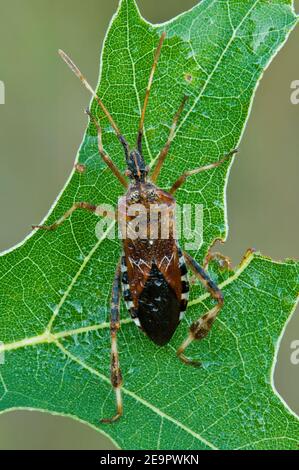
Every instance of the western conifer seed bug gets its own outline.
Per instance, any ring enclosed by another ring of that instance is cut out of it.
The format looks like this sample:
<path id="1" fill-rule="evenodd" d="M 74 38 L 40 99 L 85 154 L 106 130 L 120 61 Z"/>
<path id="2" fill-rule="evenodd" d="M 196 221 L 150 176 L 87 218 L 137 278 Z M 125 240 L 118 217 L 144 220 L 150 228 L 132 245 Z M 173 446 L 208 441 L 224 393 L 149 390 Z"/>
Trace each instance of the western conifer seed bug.
<path id="1" fill-rule="evenodd" d="M 182 174 L 167 192 L 156 186 L 156 182 L 174 137 L 177 124 L 187 99 L 185 95 L 172 122 L 167 142 L 159 154 L 156 165 L 150 175 L 143 156 L 142 145 L 145 115 L 155 71 L 166 34 L 162 33 L 156 51 L 146 91 L 138 130 L 136 148 L 131 151 L 125 138 L 121 133 L 108 110 L 77 67 L 63 51 L 59 51 L 62 58 L 90 92 L 104 112 L 124 150 L 127 168 L 124 176 L 105 152 L 102 143 L 102 132 L 98 119 L 87 110 L 87 114 L 94 123 L 98 132 L 98 146 L 100 156 L 127 192 L 121 199 L 123 208 L 127 209 L 134 203 L 142 203 L 148 212 L 152 203 L 166 206 L 170 220 L 169 235 L 167 239 L 161 237 L 132 240 L 128 235 L 123 241 L 123 253 L 117 266 L 112 288 L 110 325 L 111 337 L 111 383 L 116 395 L 116 414 L 110 418 L 101 421 L 110 423 L 116 421 L 123 413 L 122 396 L 121 392 L 122 378 L 119 362 L 117 343 L 117 333 L 120 327 L 120 306 L 121 292 L 127 308 L 133 320 L 156 345 L 163 346 L 169 342 L 183 317 L 188 304 L 189 288 L 187 266 L 208 291 L 216 303 L 214 307 L 191 325 L 188 335 L 177 351 L 177 355 L 185 364 L 200 365 L 185 356 L 185 350 L 192 341 L 205 338 L 212 326 L 224 302 L 222 293 L 203 268 L 186 252 L 182 251 L 175 236 L 175 192 L 181 187 L 188 177 L 216 167 L 234 155 L 237 150 L 233 150 L 218 161 Z M 50 226 L 34 226 L 33 228 L 49 230 L 56 230 L 76 209 L 83 209 L 97 214 L 97 206 L 86 202 L 78 202 L 73 205 L 62 217 Z M 129 223 L 128 216 L 125 223 Z"/>

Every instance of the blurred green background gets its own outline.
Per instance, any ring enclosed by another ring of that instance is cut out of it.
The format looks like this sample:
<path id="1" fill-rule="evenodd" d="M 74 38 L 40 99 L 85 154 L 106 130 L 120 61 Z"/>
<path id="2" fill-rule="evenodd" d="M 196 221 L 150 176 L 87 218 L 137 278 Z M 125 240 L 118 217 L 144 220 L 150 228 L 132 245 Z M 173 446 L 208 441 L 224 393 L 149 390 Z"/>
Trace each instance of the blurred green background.
<path id="1" fill-rule="evenodd" d="M 42 220 L 71 172 L 75 156 L 85 130 L 86 120 L 83 111 L 89 101 L 89 96 L 70 75 L 58 56 L 57 49 L 62 48 L 71 54 L 93 84 L 97 83 L 99 52 L 110 20 L 117 7 L 118 0 L 0 0 L 0 78 L 6 85 L 6 104 L 0 106 L 0 211 L 1 217 L 0 250 L 6 249 L 21 241 L 29 232 L 31 224 Z M 248 247 L 254 247 L 277 260 L 298 256 L 298 237 L 299 225 L 298 210 L 299 190 L 298 179 L 299 171 L 298 148 L 299 106 L 293 105 L 290 100 L 292 80 L 299 80 L 299 59 L 298 50 L 299 32 L 297 28 L 264 75 L 256 95 L 251 115 L 240 148 L 240 156 L 235 160 L 228 186 L 228 217 L 230 229 L 227 242 L 221 249 L 237 264 Z M 30 411 L 17 411 L 0 415 L 0 449 L 113 449 L 109 439 L 84 425 L 66 418 Z M 292 410 L 299 415 L 299 367 L 290 363 L 290 342 L 299 338 L 299 311 L 288 324 L 280 347 L 275 374 L 275 386 Z M 143 16 L 154 23 L 165 21 L 196 4 L 196 0 L 137 0 Z M 296 8 L 299 12 L 299 1 L 295 1 Z"/>

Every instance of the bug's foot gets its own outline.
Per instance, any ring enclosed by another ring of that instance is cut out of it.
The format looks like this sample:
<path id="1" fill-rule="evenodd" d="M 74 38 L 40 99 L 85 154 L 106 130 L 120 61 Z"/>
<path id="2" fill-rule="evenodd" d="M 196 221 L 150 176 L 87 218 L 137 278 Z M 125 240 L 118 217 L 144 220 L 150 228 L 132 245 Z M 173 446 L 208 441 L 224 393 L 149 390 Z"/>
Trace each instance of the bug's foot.
<path id="1" fill-rule="evenodd" d="M 189 345 L 194 339 L 193 335 L 191 334 L 189 334 L 185 341 L 182 344 L 178 349 L 177 351 L 177 355 L 180 360 L 185 364 L 190 365 L 196 367 L 201 367 L 201 365 L 202 365 L 200 361 L 191 360 L 185 356 L 184 352 Z"/>
<path id="2" fill-rule="evenodd" d="M 219 252 L 214 252 L 212 251 L 216 244 L 219 243 L 223 246 L 224 242 L 221 238 L 216 238 L 210 247 L 208 252 L 203 262 L 203 268 L 208 271 L 210 261 L 217 261 L 219 266 L 221 270 L 231 270 L 233 269 L 231 259 L 227 256 L 226 256 Z"/>
<path id="3" fill-rule="evenodd" d="M 36 225 L 37 226 L 33 225 L 32 228 L 33 230 L 37 229 L 42 230 L 46 230 L 50 231 L 55 229 L 57 227 L 53 226 L 48 226 L 40 225 L 42 226 Z"/>
<path id="4" fill-rule="evenodd" d="M 215 253 L 208 253 L 208 254 L 205 259 L 204 262 L 203 266 L 205 270 L 207 270 L 210 262 L 213 261 L 217 261 L 221 270 L 227 270 L 231 271 L 233 269 L 232 267 L 232 263 L 229 257 L 221 254 L 222 253 L 217 252 Z"/>
<path id="5" fill-rule="evenodd" d="M 179 359 L 185 364 L 190 365 L 197 368 L 202 366 L 202 363 L 199 361 L 197 361 L 187 358 L 184 354 L 180 353 L 182 354 L 177 354 Z"/>
<path id="6" fill-rule="evenodd" d="M 106 424 L 111 424 L 117 421 L 122 415 L 122 413 L 117 413 L 116 415 L 111 418 L 102 418 L 100 421 L 101 423 Z"/>
<path id="7" fill-rule="evenodd" d="M 234 148 L 236 149 L 233 149 L 229 152 L 224 155 L 223 158 L 224 159 L 228 159 L 232 157 L 239 152 L 239 148 Z"/>

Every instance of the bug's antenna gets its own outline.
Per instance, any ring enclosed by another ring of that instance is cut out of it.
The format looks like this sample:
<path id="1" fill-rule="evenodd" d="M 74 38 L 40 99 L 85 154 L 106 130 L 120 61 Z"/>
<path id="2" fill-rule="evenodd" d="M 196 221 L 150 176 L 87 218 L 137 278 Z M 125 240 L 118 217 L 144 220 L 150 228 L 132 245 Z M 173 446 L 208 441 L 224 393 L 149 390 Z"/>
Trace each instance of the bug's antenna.
<path id="1" fill-rule="evenodd" d="M 105 152 L 103 147 L 102 138 L 102 131 L 100 125 L 97 120 L 90 111 L 89 109 L 86 109 L 85 112 L 89 117 L 90 119 L 94 124 L 97 130 L 98 134 L 98 147 L 100 156 L 116 177 L 125 188 L 129 187 L 128 186 L 127 181 L 119 170 L 117 166 L 115 165 L 111 159 Z M 126 160 L 128 157 L 127 152 L 126 154 Z"/>
<path id="2" fill-rule="evenodd" d="M 114 130 L 119 140 L 127 152 L 129 151 L 129 147 L 127 142 L 117 126 L 111 115 L 107 109 L 104 104 L 98 96 L 79 69 L 64 51 L 58 50 L 59 54 L 64 61 L 73 72 L 80 80 L 85 87 L 89 91 L 99 104 Z"/>
<path id="3" fill-rule="evenodd" d="M 143 133 L 143 129 L 146 110 L 149 98 L 151 88 L 155 71 L 157 66 L 163 43 L 166 37 L 166 32 L 163 32 L 161 36 L 155 53 L 154 60 L 151 71 L 146 91 L 143 107 L 140 120 L 138 132 L 137 142 L 137 146 L 140 153 L 142 149 L 141 148 Z"/>
<path id="4" fill-rule="evenodd" d="M 158 157 L 158 160 L 156 165 L 151 176 L 152 183 L 156 181 L 160 173 L 162 167 L 169 151 L 170 147 L 171 144 L 175 135 L 175 131 L 181 114 L 183 110 L 188 97 L 189 96 L 185 95 L 178 110 L 175 115 L 173 119 L 173 123 L 172 123 L 167 141 L 164 147 L 161 151 Z"/>

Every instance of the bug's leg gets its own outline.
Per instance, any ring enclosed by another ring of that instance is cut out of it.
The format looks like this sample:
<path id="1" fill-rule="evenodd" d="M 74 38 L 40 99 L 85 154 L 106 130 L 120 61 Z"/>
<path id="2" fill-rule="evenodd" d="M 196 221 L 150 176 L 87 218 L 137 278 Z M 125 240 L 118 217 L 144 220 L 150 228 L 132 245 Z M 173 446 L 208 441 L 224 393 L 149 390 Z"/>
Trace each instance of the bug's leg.
<path id="1" fill-rule="evenodd" d="M 89 211 L 95 213 L 98 211 L 98 206 L 85 202 L 77 202 L 79 203 L 74 203 L 72 207 L 59 219 L 52 224 L 48 226 L 42 225 L 32 226 L 33 229 L 39 229 L 51 231 L 57 229 L 74 211 L 78 209 L 81 209 Z"/>
<path id="2" fill-rule="evenodd" d="M 210 248 L 204 260 L 203 265 L 204 270 L 208 270 L 209 263 L 213 260 L 217 260 L 219 263 L 221 269 L 233 270 L 232 269 L 232 264 L 230 258 L 224 255 L 219 252 L 212 252 L 212 250 L 214 246 L 217 242 L 223 243 L 224 242 L 220 239 L 216 239 L 215 241 Z"/>
<path id="3" fill-rule="evenodd" d="M 216 260 L 218 261 L 221 270 L 222 269 L 232 270 L 232 266 L 231 259 L 227 256 L 226 256 L 219 252 L 211 252 L 209 251 L 204 260 L 203 266 L 205 270 L 208 270 L 209 264 L 211 261 Z"/>
<path id="4" fill-rule="evenodd" d="M 187 178 L 191 176 L 207 170 L 209 170 L 219 166 L 239 151 L 236 149 L 234 149 L 223 157 L 222 159 L 216 162 L 207 165 L 202 167 L 197 168 L 193 170 L 187 171 L 181 175 L 173 185 L 169 191 L 173 195 L 185 182 Z"/>
<path id="5" fill-rule="evenodd" d="M 189 359 L 183 354 L 193 340 L 199 340 L 205 338 L 209 332 L 224 302 L 222 292 L 214 282 L 210 278 L 206 272 L 188 253 L 184 252 L 184 256 L 187 264 L 206 289 L 208 290 L 211 295 L 218 303 L 209 311 L 193 323 L 190 328 L 189 335 L 177 350 L 177 355 L 184 363 L 199 366 L 200 363 Z"/>
<path id="6" fill-rule="evenodd" d="M 176 127 L 185 104 L 188 98 L 189 97 L 185 96 L 184 97 L 180 106 L 174 117 L 173 121 L 167 141 L 164 147 L 161 151 L 158 157 L 158 159 L 155 167 L 151 176 L 151 180 L 155 183 L 159 175 L 164 162 L 166 158 L 171 144 L 174 137 Z"/>
<path id="7" fill-rule="evenodd" d="M 109 156 L 105 153 L 102 142 L 102 131 L 100 126 L 97 120 L 87 108 L 86 113 L 90 118 L 93 122 L 96 127 L 98 134 L 98 147 L 100 155 L 102 159 L 116 177 L 125 188 L 127 188 L 128 184 L 126 179 L 113 162 Z"/>
<path id="8" fill-rule="evenodd" d="M 122 416 L 123 412 L 123 408 L 121 390 L 122 380 L 122 376 L 120 368 L 117 344 L 117 332 L 120 327 L 120 317 L 119 313 L 120 309 L 121 277 L 121 268 L 119 263 L 116 271 L 112 289 L 111 312 L 110 322 L 111 342 L 111 384 L 115 391 L 116 401 L 116 413 L 113 417 L 105 419 L 101 419 L 101 423 L 110 423 L 114 422 Z"/>
<path id="9" fill-rule="evenodd" d="M 163 32 L 161 36 L 155 53 L 154 60 L 151 71 L 147 87 L 143 106 L 139 125 L 137 140 L 137 147 L 140 154 L 142 154 L 142 147 L 143 129 L 146 110 L 149 98 L 151 88 L 153 81 L 154 74 L 157 66 L 160 54 L 164 40 L 166 36 L 166 32 Z"/>

